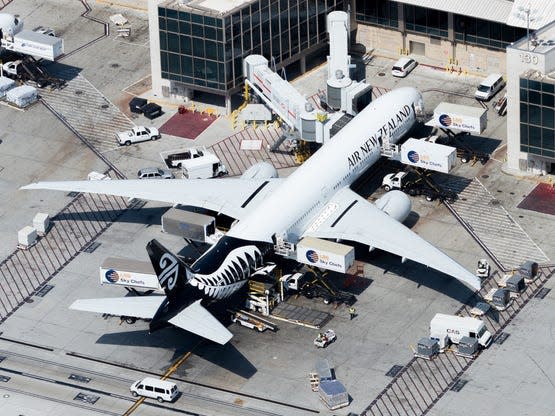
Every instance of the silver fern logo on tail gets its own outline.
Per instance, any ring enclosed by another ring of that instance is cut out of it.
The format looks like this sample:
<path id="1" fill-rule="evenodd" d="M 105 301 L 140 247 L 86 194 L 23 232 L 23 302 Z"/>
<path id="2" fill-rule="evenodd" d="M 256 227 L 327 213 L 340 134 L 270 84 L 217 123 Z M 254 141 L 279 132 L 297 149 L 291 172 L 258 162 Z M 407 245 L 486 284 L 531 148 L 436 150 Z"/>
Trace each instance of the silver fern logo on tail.
<path id="1" fill-rule="evenodd" d="M 174 288 L 177 281 L 179 270 L 179 265 L 175 257 L 168 253 L 164 253 L 160 259 L 159 264 L 162 271 L 159 276 L 159 281 L 161 286 L 164 286 L 164 284 L 167 280 L 167 287 L 170 292 Z"/>

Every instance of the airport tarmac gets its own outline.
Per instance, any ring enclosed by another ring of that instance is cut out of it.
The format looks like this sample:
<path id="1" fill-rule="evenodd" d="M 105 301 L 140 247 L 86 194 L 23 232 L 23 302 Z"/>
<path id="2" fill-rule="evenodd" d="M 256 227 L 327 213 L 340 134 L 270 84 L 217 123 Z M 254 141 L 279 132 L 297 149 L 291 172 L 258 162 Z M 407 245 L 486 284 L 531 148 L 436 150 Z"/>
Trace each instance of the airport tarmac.
<path id="1" fill-rule="evenodd" d="M 80 251 L 49 279 L 50 291 L 44 296 L 31 295 L 0 326 L 0 410 L 6 415 L 111 414 L 152 414 L 293 415 L 362 413 L 393 379 L 387 374 L 395 365 L 403 366 L 412 360 L 411 346 L 428 333 L 429 321 L 436 312 L 453 313 L 472 296 L 468 289 L 457 282 L 413 262 L 402 263 L 393 255 L 356 250 L 365 272 L 350 289 L 357 295 L 357 317 L 351 321 L 346 306 L 333 307 L 316 300 L 298 299 L 300 305 L 329 312 L 335 317 L 326 325 L 338 334 L 338 341 L 325 349 L 316 349 L 311 342 L 319 331 L 278 321 L 279 331 L 259 333 L 240 326 L 229 327 L 235 337 L 224 347 L 201 341 L 198 337 L 173 328 L 149 334 L 144 321 L 129 325 L 118 318 L 67 310 L 75 299 L 125 295 L 124 289 L 99 286 L 98 267 L 104 258 L 116 254 L 146 261 L 145 244 L 154 237 L 176 252 L 183 248 L 183 240 L 160 232 L 160 216 L 168 205 L 150 202 L 143 207 L 126 211 L 93 240 L 101 244 L 91 253 Z M 532 298 L 503 330 L 511 334 L 503 344 L 495 344 L 481 354 L 460 377 L 468 382 L 458 391 L 447 389 L 430 409 L 429 414 L 475 415 L 494 411 L 509 414 L 548 415 L 554 407 L 555 369 L 551 360 L 553 291 L 542 299 Z M 74 199 L 60 192 L 18 191 L 19 187 L 38 180 L 81 179 L 93 170 L 105 171 L 108 167 L 39 102 L 24 113 L 0 105 L 2 126 L 0 149 L 0 237 L 0 260 L 8 257 L 15 249 L 17 230 L 30 223 L 36 211 L 55 214 Z M 66 40 L 66 51 L 77 50 L 62 63 L 84 69 L 80 73 L 117 108 L 125 106 L 130 96 L 121 90 L 148 74 L 147 33 L 141 12 L 94 4 L 91 15 L 108 22 L 108 15 L 122 11 L 132 22 L 137 36 L 129 40 L 117 39 L 113 34 L 79 50 L 104 32 L 101 25 L 77 17 L 83 12 L 81 3 L 48 2 L 41 6 L 59 19 L 56 23 L 40 20 L 32 1 L 19 1 L 8 6 L 5 11 L 19 14 L 31 26 L 68 24 L 59 31 Z M 452 174 L 465 179 L 478 178 L 549 259 L 555 258 L 552 216 L 517 208 L 519 201 L 537 185 L 533 179 L 515 178 L 502 173 L 503 151 L 499 150 L 487 164 L 459 165 Z M 413 197 L 412 229 L 472 271 L 486 253 L 444 205 Z M 472 96 L 478 78 L 446 74 L 421 65 L 407 79 L 394 79 L 387 73 L 392 60 L 376 57 L 367 67 L 367 81 L 384 90 L 403 85 L 419 85 L 430 110 L 443 100 L 476 106 Z M 310 388 L 308 376 L 319 358 L 327 358 L 352 398 L 350 406 L 330 413 Z M 166 138 L 101 153 L 128 177 L 145 164 L 160 163 L 159 152 L 184 144 L 178 138 Z M 176 403 L 160 405 L 150 399 L 133 409 L 135 401 L 128 392 L 129 384 L 147 375 L 163 375 L 169 372 L 184 394 Z M 504 120 L 489 109 L 484 147 L 503 149 L 505 139 Z M 222 118 L 194 142 L 209 145 L 232 133 L 228 120 Z M 326 70 L 322 67 L 293 82 L 306 95 L 314 94 L 321 85 Z M 423 409 L 405 404 L 371 410 L 368 414 L 419 414 Z M 360 187 L 365 196 L 378 196 L 379 175 L 374 175 Z M 90 217 L 73 214 L 74 223 L 86 227 Z M 64 14 L 52 12 L 63 3 Z M 552 289 L 554 282 L 549 279 L 544 287 Z M 388 164 L 378 172 L 385 174 Z M 172 368 L 182 358 L 182 365 Z"/>

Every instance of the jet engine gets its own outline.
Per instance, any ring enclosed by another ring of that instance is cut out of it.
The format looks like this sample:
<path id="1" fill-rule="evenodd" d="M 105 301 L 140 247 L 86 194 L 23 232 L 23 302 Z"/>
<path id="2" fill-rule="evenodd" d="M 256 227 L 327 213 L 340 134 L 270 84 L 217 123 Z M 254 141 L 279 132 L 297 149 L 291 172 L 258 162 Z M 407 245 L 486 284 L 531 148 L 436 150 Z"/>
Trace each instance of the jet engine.
<path id="1" fill-rule="evenodd" d="M 263 179 L 278 178 L 278 173 L 274 166 L 267 162 L 258 162 L 249 168 L 241 175 L 241 179 Z"/>
<path id="2" fill-rule="evenodd" d="M 393 218 L 402 223 L 408 216 L 411 211 L 411 202 L 409 198 L 406 194 L 398 190 L 394 190 L 387 193 L 379 199 L 375 201 L 375 205 L 381 210 Z"/>

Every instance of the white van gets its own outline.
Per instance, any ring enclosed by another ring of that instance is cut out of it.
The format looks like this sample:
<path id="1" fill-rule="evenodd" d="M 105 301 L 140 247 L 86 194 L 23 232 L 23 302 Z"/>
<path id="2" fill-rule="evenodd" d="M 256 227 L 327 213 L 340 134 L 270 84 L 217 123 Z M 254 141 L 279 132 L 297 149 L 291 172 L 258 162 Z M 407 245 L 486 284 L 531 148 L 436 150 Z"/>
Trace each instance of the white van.
<path id="1" fill-rule="evenodd" d="M 137 381 L 131 385 L 130 390 L 133 397 L 142 396 L 156 399 L 161 403 L 165 401 L 173 401 L 179 394 L 175 383 L 154 378 L 148 377 L 138 381 Z"/>
<path id="2" fill-rule="evenodd" d="M 505 82 L 501 74 L 490 74 L 487 78 L 482 81 L 478 87 L 475 93 L 475 98 L 486 101 L 490 99 L 499 91 L 505 86 Z"/>

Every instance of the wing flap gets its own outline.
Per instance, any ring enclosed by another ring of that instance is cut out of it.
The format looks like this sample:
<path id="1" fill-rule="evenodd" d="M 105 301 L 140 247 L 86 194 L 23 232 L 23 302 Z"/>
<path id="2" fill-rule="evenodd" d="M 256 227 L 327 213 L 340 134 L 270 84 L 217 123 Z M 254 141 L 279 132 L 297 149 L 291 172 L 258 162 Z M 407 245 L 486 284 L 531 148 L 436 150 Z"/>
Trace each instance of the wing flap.
<path id="1" fill-rule="evenodd" d="M 104 313 L 119 316 L 125 316 L 146 319 L 151 319 L 165 299 L 165 296 L 141 296 L 139 297 L 105 298 L 93 299 L 79 299 L 73 302 L 69 308 L 75 310 L 98 313 Z"/>
<path id="2" fill-rule="evenodd" d="M 224 326 L 207 310 L 200 304 L 200 299 L 190 305 L 168 321 L 171 324 L 211 340 L 222 345 L 226 344 L 233 336 L 231 332 Z"/>
<path id="3" fill-rule="evenodd" d="M 345 188 L 336 193 L 330 202 L 323 209 L 319 217 L 307 230 L 303 235 L 323 238 L 348 240 L 357 242 L 386 251 L 431 267 L 446 274 L 454 277 L 475 290 L 479 290 L 481 286 L 480 279 L 471 273 L 444 253 L 384 212 L 349 189 Z"/>

